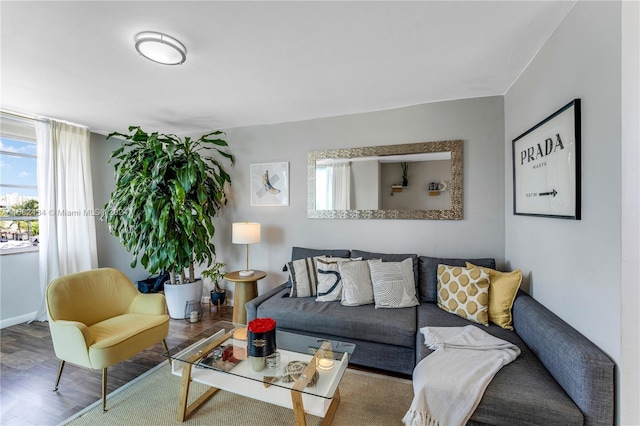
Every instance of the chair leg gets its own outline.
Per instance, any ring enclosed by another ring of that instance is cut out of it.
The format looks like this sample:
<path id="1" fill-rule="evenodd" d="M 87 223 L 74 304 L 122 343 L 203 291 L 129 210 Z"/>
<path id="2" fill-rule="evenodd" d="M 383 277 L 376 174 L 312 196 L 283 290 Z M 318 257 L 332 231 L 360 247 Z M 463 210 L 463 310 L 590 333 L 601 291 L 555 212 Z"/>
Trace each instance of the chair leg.
<path id="1" fill-rule="evenodd" d="M 168 359 L 169 364 L 172 365 L 172 358 L 171 358 L 169 350 L 165 339 L 163 339 L 162 342 L 163 345 Z"/>
<path id="2" fill-rule="evenodd" d="M 62 359 L 59 366 L 59 368 L 56 381 L 55 386 L 53 390 L 54 392 L 58 390 L 59 383 L 61 378 L 61 376 L 65 363 L 64 359 L 63 361 Z"/>
<path id="3" fill-rule="evenodd" d="M 103 368 L 102 373 L 102 391 L 103 413 L 107 411 L 106 407 L 106 403 L 107 383 L 107 368 Z"/>

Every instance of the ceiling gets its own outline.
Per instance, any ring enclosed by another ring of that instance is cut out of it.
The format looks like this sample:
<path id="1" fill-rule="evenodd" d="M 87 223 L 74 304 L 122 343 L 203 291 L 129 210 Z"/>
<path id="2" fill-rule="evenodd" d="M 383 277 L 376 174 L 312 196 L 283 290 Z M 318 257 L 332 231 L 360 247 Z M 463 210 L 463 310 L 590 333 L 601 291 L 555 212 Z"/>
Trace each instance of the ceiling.
<path id="1" fill-rule="evenodd" d="M 0 5 L 1 23 L 1 109 L 55 118 L 82 124 L 99 133 L 125 131 L 129 125 L 141 125 L 145 130 L 194 135 L 213 130 L 258 124 L 277 123 L 380 110 L 445 100 L 503 95 L 522 72 L 576 2 L 547 1 L 357 2 L 282 2 L 144 1 L 134 2 L 104 1 L 40 2 L 3 0 Z M 187 46 L 187 62 L 178 66 L 162 66 L 142 58 L 134 49 L 133 36 L 143 30 L 161 31 L 177 38 Z"/>

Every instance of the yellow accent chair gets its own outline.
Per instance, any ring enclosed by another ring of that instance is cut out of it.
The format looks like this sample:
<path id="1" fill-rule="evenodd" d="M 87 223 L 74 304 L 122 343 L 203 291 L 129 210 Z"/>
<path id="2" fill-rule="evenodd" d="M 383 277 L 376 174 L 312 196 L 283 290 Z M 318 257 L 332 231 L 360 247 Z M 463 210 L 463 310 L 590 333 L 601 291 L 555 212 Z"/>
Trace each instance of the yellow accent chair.
<path id="1" fill-rule="evenodd" d="M 162 341 L 165 351 L 169 354 L 165 339 L 169 329 L 169 321 L 164 294 L 142 294 L 122 272 L 112 268 L 101 268 L 73 274 L 54 279 L 49 285 L 46 292 L 46 304 L 50 330 L 56 356 L 61 360 L 54 391 L 57 391 L 65 361 L 81 366 L 93 369 L 102 369 L 102 393 L 103 411 L 106 411 L 107 367 L 114 365 Z"/>

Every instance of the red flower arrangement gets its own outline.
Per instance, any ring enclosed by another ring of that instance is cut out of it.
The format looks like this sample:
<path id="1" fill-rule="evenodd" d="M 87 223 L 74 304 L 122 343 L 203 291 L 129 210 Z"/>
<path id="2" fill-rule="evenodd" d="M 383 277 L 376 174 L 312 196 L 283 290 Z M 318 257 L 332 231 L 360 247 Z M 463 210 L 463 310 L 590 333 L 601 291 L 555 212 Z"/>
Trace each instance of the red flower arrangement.
<path id="1" fill-rule="evenodd" d="M 271 318 L 256 318 L 248 323 L 248 330 L 254 333 L 265 333 L 274 330 L 276 327 L 276 321 Z"/>
<path id="2" fill-rule="evenodd" d="M 250 321 L 247 327 L 248 331 L 247 350 L 248 355 L 252 357 L 265 357 L 270 355 L 277 350 L 276 335 L 276 321 L 271 318 L 257 318 L 251 321 Z"/>

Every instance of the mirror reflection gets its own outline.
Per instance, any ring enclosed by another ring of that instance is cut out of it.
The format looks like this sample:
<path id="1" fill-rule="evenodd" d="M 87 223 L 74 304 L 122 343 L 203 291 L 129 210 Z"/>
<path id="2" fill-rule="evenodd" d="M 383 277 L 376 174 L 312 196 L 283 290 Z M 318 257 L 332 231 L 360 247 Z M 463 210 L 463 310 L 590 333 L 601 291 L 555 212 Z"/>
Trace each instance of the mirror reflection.
<path id="1" fill-rule="evenodd" d="M 462 219 L 462 141 L 443 141 L 408 144 L 309 152 L 309 205 L 308 217 L 315 218 L 456 219 Z"/>

